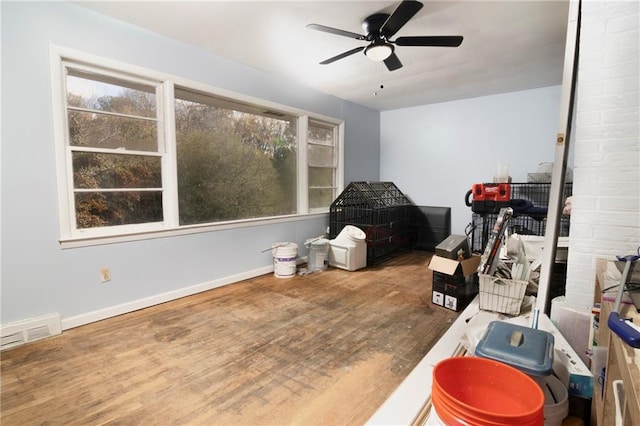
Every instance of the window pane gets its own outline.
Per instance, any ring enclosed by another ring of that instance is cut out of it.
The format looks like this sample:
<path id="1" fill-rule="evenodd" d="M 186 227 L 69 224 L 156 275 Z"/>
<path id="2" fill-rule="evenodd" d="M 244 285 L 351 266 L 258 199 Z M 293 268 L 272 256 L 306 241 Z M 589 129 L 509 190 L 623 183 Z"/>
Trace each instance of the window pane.
<path id="1" fill-rule="evenodd" d="M 309 188 L 309 208 L 319 208 L 326 207 L 330 206 L 334 198 L 334 194 L 333 189 L 319 189 Z"/>
<path id="2" fill-rule="evenodd" d="M 158 188 L 162 187 L 161 168 L 161 157 L 81 152 L 72 153 L 74 188 Z"/>
<path id="3" fill-rule="evenodd" d="M 334 131 L 332 126 L 323 126 L 316 123 L 310 122 L 308 129 L 308 143 L 326 145 L 333 146 L 334 140 Z"/>
<path id="4" fill-rule="evenodd" d="M 204 223 L 292 214 L 297 211 L 297 180 L 296 127 L 294 118 L 289 116 L 278 118 L 246 112 L 247 108 L 229 109 L 229 101 L 220 102 L 215 98 L 199 94 L 191 96 L 186 90 L 176 90 L 176 126 L 178 189 L 180 224 Z"/>
<path id="5" fill-rule="evenodd" d="M 333 148 L 329 147 L 314 145 L 308 145 L 308 161 L 310 166 L 319 166 L 332 167 L 334 164 Z"/>
<path id="6" fill-rule="evenodd" d="M 158 148 L 157 122 L 141 119 L 70 110 L 68 114 L 70 144 L 74 146 L 82 146 L 100 148 L 150 151 L 157 152 Z"/>
<path id="7" fill-rule="evenodd" d="M 73 70 L 69 70 L 69 74 L 66 81 L 67 85 L 67 101 L 69 106 L 144 117 L 156 117 L 156 103 L 155 88 L 111 78 L 104 76 L 100 76 Z"/>
<path id="8" fill-rule="evenodd" d="M 313 209 L 328 208 L 335 197 L 337 160 L 335 145 L 336 126 L 326 123 L 311 121 L 308 128 L 307 152 L 308 164 L 308 193 L 309 207 Z"/>
<path id="9" fill-rule="evenodd" d="M 75 194 L 76 224 L 78 229 L 155 222 L 163 221 L 162 200 L 162 191 L 137 191 L 135 192 L 84 192 Z"/>
<path id="10" fill-rule="evenodd" d="M 332 187 L 334 184 L 334 168 L 322 168 L 310 167 L 308 179 L 310 187 Z"/>

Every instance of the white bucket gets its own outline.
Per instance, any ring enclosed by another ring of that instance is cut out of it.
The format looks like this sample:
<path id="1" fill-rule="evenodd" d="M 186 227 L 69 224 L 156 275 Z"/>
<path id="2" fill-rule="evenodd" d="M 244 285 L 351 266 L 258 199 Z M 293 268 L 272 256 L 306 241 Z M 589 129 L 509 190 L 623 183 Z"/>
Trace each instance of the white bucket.
<path id="1" fill-rule="evenodd" d="M 322 271 L 326 270 L 328 265 L 329 245 L 329 240 L 325 238 L 316 238 L 305 241 L 305 246 L 309 249 L 307 259 L 307 268 L 311 271 Z"/>
<path id="2" fill-rule="evenodd" d="M 569 413 L 568 390 L 561 380 L 554 376 L 552 375 L 547 377 L 545 386 L 541 387 L 545 396 L 544 413 L 544 426 L 560 426 Z"/>
<path id="3" fill-rule="evenodd" d="M 297 249 L 298 247 L 296 243 L 282 242 L 272 244 L 272 251 L 274 262 L 274 275 L 279 278 L 289 278 L 295 276 L 296 270 Z"/>

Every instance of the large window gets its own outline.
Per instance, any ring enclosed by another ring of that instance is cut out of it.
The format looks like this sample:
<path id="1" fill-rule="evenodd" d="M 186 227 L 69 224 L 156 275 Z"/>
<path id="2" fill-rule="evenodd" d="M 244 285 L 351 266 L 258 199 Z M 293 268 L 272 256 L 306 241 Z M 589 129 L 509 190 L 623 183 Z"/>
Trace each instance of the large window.
<path id="1" fill-rule="evenodd" d="M 341 122 L 289 108 L 226 93 L 222 95 L 215 89 L 124 65 L 105 67 L 91 61 L 66 58 L 61 54 L 60 67 L 55 72 L 61 88 L 59 109 L 63 124 L 59 133 L 59 176 L 62 240 L 86 239 L 188 229 L 200 226 L 239 226 L 248 222 L 286 218 L 296 215 L 326 211 L 341 187 L 340 154 Z"/>
<path id="2" fill-rule="evenodd" d="M 230 104 L 211 96 L 191 92 L 184 89 L 175 89 L 175 110 L 178 188 L 180 224 L 204 223 L 293 214 L 297 212 L 296 188 L 297 176 L 297 158 L 296 117 L 283 114 L 272 115 L 238 104 Z"/>

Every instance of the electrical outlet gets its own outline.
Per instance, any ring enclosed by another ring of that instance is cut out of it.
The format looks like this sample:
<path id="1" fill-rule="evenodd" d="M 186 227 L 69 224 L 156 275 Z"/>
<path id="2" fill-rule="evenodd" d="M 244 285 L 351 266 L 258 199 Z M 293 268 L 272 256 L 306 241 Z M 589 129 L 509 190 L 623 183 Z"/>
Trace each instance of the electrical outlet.
<path id="1" fill-rule="evenodd" d="M 102 283 L 105 283 L 110 281 L 111 279 L 111 273 L 109 268 L 108 267 L 104 267 L 100 269 L 100 279 Z"/>

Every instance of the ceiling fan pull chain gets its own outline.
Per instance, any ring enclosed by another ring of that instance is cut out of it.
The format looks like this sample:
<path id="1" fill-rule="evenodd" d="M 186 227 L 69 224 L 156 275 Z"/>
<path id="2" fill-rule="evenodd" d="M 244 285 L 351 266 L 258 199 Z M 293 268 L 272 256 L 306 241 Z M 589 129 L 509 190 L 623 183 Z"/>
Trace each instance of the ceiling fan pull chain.
<path id="1" fill-rule="evenodd" d="M 383 70 L 382 61 L 379 66 L 380 68 L 380 85 L 379 87 L 381 91 L 384 87 L 383 80 L 383 74 L 384 76 Z M 378 91 L 376 89 L 373 93 L 374 97 L 378 95 Z"/>

